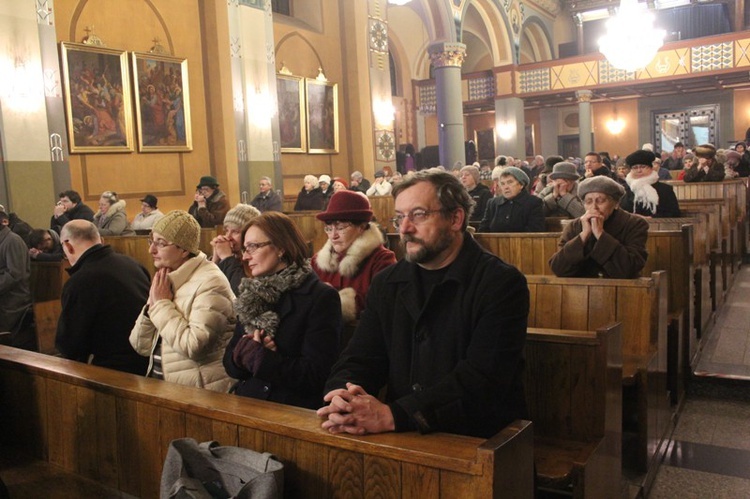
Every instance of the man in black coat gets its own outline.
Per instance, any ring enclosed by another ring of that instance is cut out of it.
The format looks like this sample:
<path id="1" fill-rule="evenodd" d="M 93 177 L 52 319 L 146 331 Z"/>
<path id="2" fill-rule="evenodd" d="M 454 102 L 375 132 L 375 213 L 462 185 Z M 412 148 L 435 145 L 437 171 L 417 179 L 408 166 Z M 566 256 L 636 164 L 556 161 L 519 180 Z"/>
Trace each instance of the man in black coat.
<path id="1" fill-rule="evenodd" d="M 131 346 L 128 338 L 138 316 L 148 298 L 150 287 L 150 276 L 144 268 L 131 258 L 114 252 L 109 246 L 103 246 L 97 229 L 93 223 L 82 220 L 74 220 L 64 225 L 61 236 L 64 251 L 72 267 L 68 270 L 70 277 L 62 290 L 62 310 L 57 329 L 56 346 L 64 357 L 130 373 L 145 375 L 149 358 L 138 355 Z"/>
<path id="2" fill-rule="evenodd" d="M 85 220 L 93 222 L 94 216 L 93 210 L 82 202 L 80 195 L 75 191 L 70 190 L 59 193 L 59 200 L 56 205 L 53 212 L 50 223 L 50 228 L 59 234 L 65 224 L 72 220 Z"/>
<path id="3" fill-rule="evenodd" d="M 376 275 L 368 293 L 366 306 L 354 335 L 333 369 L 326 385 L 326 406 L 317 411 L 325 420 L 321 426 L 332 433 L 366 434 L 393 431 L 447 432 L 489 438 L 512 421 L 527 416 L 523 388 L 524 348 L 529 308 L 529 291 L 524 277 L 518 270 L 482 249 L 466 231 L 473 203 L 464 187 L 450 173 L 422 171 L 394 187 L 396 217 L 394 221 L 404 245 L 405 259 Z M 387 386 L 386 403 L 380 403 L 374 395 Z"/>

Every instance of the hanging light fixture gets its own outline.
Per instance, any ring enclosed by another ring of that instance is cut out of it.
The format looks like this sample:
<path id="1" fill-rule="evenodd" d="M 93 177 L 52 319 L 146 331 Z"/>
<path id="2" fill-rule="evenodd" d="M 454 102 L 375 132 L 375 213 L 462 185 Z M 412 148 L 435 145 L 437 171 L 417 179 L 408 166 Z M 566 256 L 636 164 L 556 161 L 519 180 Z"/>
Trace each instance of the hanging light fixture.
<path id="1" fill-rule="evenodd" d="M 631 72 L 643 68 L 651 62 L 662 45 L 666 32 L 653 26 L 654 18 L 653 14 L 638 4 L 638 0 L 622 0 L 616 16 L 610 18 L 606 23 L 607 32 L 599 41 L 600 52 L 604 54 L 610 64 L 615 68 Z"/>
<path id="2" fill-rule="evenodd" d="M 388 0 L 388 4 L 399 6 L 402 6 L 410 2 L 412 0 Z"/>

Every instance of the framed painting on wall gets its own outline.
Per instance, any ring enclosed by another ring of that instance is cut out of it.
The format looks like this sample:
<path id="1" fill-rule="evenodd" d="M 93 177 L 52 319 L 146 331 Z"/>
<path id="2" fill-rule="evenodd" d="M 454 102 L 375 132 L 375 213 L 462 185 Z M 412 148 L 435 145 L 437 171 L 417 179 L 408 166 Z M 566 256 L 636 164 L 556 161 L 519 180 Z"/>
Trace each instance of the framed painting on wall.
<path id="1" fill-rule="evenodd" d="M 140 152 L 157 152 L 192 151 L 192 145 L 189 90 L 187 60 L 155 54 L 131 53 L 134 78 L 135 94 L 137 98 L 136 115 L 138 134 L 138 146 Z"/>
<path id="2" fill-rule="evenodd" d="M 477 160 L 487 160 L 494 161 L 495 155 L 495 139 L 494 128 L 491 128 L 483 130 L 474 130 L 474 138 L 477 149 Z"/>
<path id="3" fill-rule="evenodd" d="M 66 119 L 71 153 L 108 153 L 133 151 L 133 135 L 131 95 L 127 55 L 125 51 L 76 43 L 60 42 L 61 52 Z"/>
<path id="4" fill-rule="evenodd" d="M 306 78 L 307 123 L 308 152 L 312 154 L 330 154 L 339 152 L 338 125 L 337 84 L 319 80 Z"/>
<path id="5" fill-rule="evenodd" d="M 277 91 L 281 152 L 294 153 L 303 153 L 307 151 L 306 116 L 304 78 L 294 76 L 277 74 Z"/>

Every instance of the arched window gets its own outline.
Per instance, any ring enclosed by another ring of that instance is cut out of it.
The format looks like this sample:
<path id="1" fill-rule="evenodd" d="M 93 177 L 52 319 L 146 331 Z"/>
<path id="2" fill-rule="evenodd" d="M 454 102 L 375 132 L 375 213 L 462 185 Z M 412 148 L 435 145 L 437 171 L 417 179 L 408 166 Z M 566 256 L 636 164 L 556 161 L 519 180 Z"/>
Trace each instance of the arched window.
<path id="1" fill-rule="evenodd" d="M 396 65 L 391 52 L 389 52 L 388 56 L 389 58 L 390 74 L 391 96 L 400 96 L 400 92 L 398 90 L 396 67 Z"/>

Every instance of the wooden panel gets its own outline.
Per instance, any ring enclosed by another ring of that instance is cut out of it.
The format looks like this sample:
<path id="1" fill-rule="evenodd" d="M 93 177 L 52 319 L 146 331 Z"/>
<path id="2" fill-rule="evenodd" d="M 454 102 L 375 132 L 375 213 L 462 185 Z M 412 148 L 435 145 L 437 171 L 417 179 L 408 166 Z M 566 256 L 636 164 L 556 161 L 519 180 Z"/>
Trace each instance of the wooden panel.
<path id="1" fill-rule="evenodd" d="M 295 460 L 297 475 L 297 481 L 296 486 L 299 497 L 318 498 L 326 498 L 330 496 L 330 490 L 328 482 L 323 477 L 328 477 L 331 473 L 328 467 L 330 459 L 329 454 L 329 448 L 324 446 L 302 441 L 298 441 L 296 445 L 295 453 Z M 291 494 L 292 491 L 285 491 L 285 495 Z"/>
<path id="2" fill-rule="evenodd" d="M 140 436 L 139 432 L 140 424 L 138 416 L 138 404 L 135 400 L 119 397 L 116 404 L 117 414 L 116 424 L 118 448 L 118 461 L 119 467 L 118 471 L 119 489 L 134 496 L 142 496 L 141 481 L 143 475 L 141 469 L 145 464 L 141 460 L 140 444 L 139 440 Z"/>
<path id="3" fill-rule="evenodd" d="M 159 496 L 160 477 L 163 463 L 162 450 L 162 441 L 160 437 L 159 407 L 139 401 L 136 406 L 138 425 L 137 436 L 139 444 L 138 457 L 141 461 L 141 475 L 138 480 L 141 485 L 140 496 L 145 497 L 155 497 Z"/>
<path id="4" fill-rule="evenodd" d="M 61 296 L 62 287 L 69 277 L 66 271 L 70 266 L 67 260 L 59 262 L 47 262 L 31 261 L 30 288 L 34 302 L 42 302 L 52 300 L 59 300 Z"/>
<path id="5" fill-rule="evenodd" d="M 393 197 L 389 195 L 390 196 L 376 196 L 368 197 L 373 211 L 373 216 L 379 225 L 387 232 L 395 232 L 395 229 L 390 221 L 391 218 L 395 216 L 395 201 Z"/>
<path id="6" fill-rule="evenodd" d="M 33 305 L 37 343 L 39 351 L 44 354 L 53 355 L 58 353 L 55 344 L 57 325 L 61 313 L 62 305 L 60 299 L 58 298 L 50 301 L 37 302 Z"/>
<path id="7" fill-rule="evenodd" d="M 580 330 L 585 330 L 589 328 L 589 321 L 587 309 L 580 306 L 589 302 L 589 288 L 580 286 L 562 286 L 561 316 L 560 327 L 567 329 Z"/>
<path id="8" fill-rule="evenodd" d="M 365 456 L 364 461 L 364 488 L 366 497 L 379 498 L 400 498 L 401 482 L 401 475 L 399 463 L 393 460 L 370 456 Z"/>
<path id="9" fill-rule="evenodd" d="M 403 486 L 402 495 L 402 499 L 436 499 L 440 497 L 439 473 L 436 469 L 409 463 L 402 463 L 402 482 Z"/>
<path id="10" fill-rule="evenodd" d="M 329 454 L 329 465 L 328 463 L 330 490 L 332 498 L 340 498 L 355 499 L 364 497 L 364 469 L 363 456 L 352 452 L 336 450 L 331 450 Z"/>

